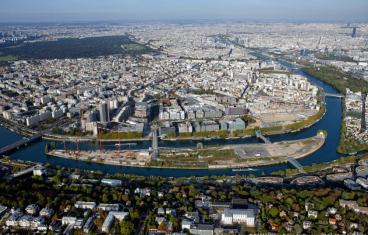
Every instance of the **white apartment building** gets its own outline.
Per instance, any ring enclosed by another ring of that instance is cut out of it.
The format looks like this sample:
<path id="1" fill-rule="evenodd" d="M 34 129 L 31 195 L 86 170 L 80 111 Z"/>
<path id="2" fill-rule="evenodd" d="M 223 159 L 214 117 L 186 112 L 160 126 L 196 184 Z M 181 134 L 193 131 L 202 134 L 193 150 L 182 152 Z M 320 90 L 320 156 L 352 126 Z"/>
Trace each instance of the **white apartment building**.
<path id="1" fill-rule="evenodd" d="M 89 202 L 81 201 L 77 201 L 74 206 L 76 207 L 74 208 L 83 209 L 89 209 L 94 210 L 92 209 L 96 208 L 96 204 L 97 206 L 96 202 Z"/>
<path id="2" fill-rule="evenodd" d="M 225 208 L 224 212 L 221 215 L 221 223 L 225 225 L 241 224 L 245 224 L 250 227 L 254 227 L 255 225 L 255 213 L 253 209 L 235 209 Z"/>

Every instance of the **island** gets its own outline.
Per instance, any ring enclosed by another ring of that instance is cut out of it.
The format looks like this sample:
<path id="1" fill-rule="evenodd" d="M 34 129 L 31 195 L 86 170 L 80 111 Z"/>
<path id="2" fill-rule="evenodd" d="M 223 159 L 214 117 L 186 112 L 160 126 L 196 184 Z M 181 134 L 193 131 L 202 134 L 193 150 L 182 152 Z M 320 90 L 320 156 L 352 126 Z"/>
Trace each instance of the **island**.
<path id="1" fill-rule="evenodd" d="M 198 144 L 197 148 L 159 148 L 159 156 L 155 157 L 147 150 L 117 150 L 75 151 L 56 149 L 51 149 L 45 153 L 49 156 L 92 162 L 114 165 L 140 167 L 165 168 L 196 169 L 222 169 L 231 168 L 233 169 L 268 165 L 279 164 L 287 162 L 291 159 L 298 159 L 309 155 L 321 148 L 325 142 L 326 132 L 320 131 L 314 136 L 309 138 L 298 140 L 276 142 L 274 143 L 269 142 L 262 144 L 243 144 L 235 145 L 213 146 L 204 147 L 203 144 Z"/>

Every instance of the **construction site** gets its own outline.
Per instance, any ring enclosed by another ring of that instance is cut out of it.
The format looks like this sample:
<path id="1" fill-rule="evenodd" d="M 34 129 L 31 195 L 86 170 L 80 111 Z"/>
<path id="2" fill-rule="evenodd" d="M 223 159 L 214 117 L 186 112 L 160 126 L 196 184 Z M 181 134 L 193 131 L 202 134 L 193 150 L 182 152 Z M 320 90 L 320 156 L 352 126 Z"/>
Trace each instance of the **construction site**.
<path id="1" fill-rule="evenodd" d="M 210 169 L 235 168 L 251 167 L 284 163 L 289 162 L 297 167 L 299 164 L 296 159 L 310 155 L 322 147 L 325 142 L 325 134 L 321 131 L 314 136 L 306 139 L 278 142 L 272 143 L 266 138 L 263 139 L 265 143 L 210 146 L 204 146 L 200 144 L 196 147 L 186 148 L 159 148 L 154 134 L 153 136 L 152 147 L 148 149 L 132 150 L 122 149 L 114 150 L 105 150 L 101 146 L 99 150 L 78 150 L 80 149 L 69 150 L 66 148 L 62 150 L 58 149 L 54 149 L 47 151 L 47 155 L 52 156 L 84 161 L 115 165 L 128 166 L 154 167 L 165 168 Z"/>

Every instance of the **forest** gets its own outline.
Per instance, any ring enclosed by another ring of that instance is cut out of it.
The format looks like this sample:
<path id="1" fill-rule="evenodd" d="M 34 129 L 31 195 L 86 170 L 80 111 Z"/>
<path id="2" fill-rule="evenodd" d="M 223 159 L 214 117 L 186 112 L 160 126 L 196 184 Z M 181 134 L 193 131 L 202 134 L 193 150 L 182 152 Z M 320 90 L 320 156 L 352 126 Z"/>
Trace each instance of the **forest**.
<path id="1" fill-rule="evenodd" d="M 15 58 L 19 60 L 24 59 L 55 59 L 78 58 L 91 58 L 116 54 L 131 55 L 137 55 L 155 51 L 154 50 L 144 45 L 139 44 L 131 40 L 126 34 L 122 36 L 108 36 L 98 37 L 76 38 L 65 38 L 54 41 L 46 41 L 30 42 L 15 46 L 11 46 L 3 48 L 0 48 L 0 58 Z"/>

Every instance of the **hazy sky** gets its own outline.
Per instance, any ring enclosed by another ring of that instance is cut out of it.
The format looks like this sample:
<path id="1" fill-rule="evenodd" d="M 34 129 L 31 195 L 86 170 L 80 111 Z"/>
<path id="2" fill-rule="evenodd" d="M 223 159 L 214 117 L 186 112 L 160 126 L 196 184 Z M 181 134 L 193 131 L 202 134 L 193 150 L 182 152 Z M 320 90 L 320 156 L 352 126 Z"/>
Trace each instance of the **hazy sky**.
<path id="1" fill-rule="evenodd" d="M 264 20 L 321 21 L 340 21 L 345 22 L 364 21 L 368 21 L 368 0 L 0 0 L 0 22 L 24 22 L 47 21 L 85 21 L 124 20 L 188 20 L 192 19 L 196 20 L 207 19 Z"/>

